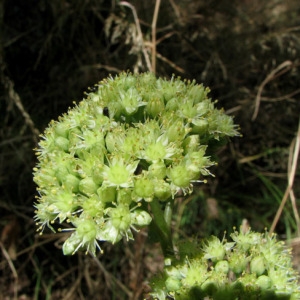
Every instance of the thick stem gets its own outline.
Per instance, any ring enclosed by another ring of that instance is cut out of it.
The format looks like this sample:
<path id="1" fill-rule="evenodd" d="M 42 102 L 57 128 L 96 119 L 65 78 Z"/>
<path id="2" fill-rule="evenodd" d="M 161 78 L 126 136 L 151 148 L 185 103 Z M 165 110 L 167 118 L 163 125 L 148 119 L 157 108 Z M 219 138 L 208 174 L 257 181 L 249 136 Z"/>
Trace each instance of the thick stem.
<path id="1" fill-rule="evenodd" d="M 158 239 L 161 245 L 163 253 L 165 257 L 166 258 L 174 255 L 173 250 L 173 246 L 170 227 L 168 225 L 165 220 L 164 213 L 160 206 L 160 204 L 157 199 L 154 199 L 150 204 L 151 210 L 153 214 L 153 221 L 152 219 L 150 230 L 152 230 L 152 234 Z"/>

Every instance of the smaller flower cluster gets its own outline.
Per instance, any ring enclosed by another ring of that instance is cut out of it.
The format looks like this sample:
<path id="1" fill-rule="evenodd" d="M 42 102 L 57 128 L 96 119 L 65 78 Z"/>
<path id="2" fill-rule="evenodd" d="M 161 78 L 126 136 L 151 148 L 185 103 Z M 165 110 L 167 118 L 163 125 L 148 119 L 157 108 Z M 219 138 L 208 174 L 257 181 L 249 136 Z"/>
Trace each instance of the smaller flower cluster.
<path id="1" fill-rule="evenodd" d="M 186 300 L 195 299 L 212 299 L 216 300 L 231 299 L 300 299 L 300 292 L 298 284 L 298 274 L 292 269 L 291 255 L 282 242 L 277 241 L 275 235 L 269 236 L 267 231 L 262 234 L 250 231 L 246 233 L 240 233 L 236 231 L 230 235 L 234 242 L 221 241 L 216 237 L 212 237 L 201 244 L 201 247 L 193 243 L 183 244 L 180 251 L 182 259 L 166 266 L 163 274 L 153 279 L 152 283 L 153 291 L 152 295 L 154 299 L 164 300 L 167 299 Z"/>
<path id="2" fill-rule="evenodd" d="M 193 182 L 199 180 L 200 176 L 210 175 L 208 168 L 215 163 L 205 154 L 211 140 L 221 140 L 228 136 L 239 135 L 231 118 L 214 107 L 214 103 L 207 97 L 209 90 L 195 83 L 174 78 L 170 80 L 158 79 L 151 73 L 135 75 L 123 73 L 114 78 L 110 77 L 96 85 L 83 101 L 60 117 L 58 121 L 52 121 L 46 129 L 38 148 L 37 153 L 39 162 L 34 170 L 34 180 L 38 186 L 39 197 L 36 205 L 35 219 L 41 231 L 47 226 L 54 230 L 53 222 L 72 224 L 73 234 L 64 242 L 63 250 L 66 255 L 83 249 L 95 254 L 96 248 L 100 248 L 98 241 L 108 241 L 114 243 L 124 237 L 128 240 L 133 238 L 133 231 L 149 224 L 152 219 L 149 213 L 147 203 L 154 201 L 168 201 L 174 198 L 179 189 L 186 193 L 192 192 Z"/>

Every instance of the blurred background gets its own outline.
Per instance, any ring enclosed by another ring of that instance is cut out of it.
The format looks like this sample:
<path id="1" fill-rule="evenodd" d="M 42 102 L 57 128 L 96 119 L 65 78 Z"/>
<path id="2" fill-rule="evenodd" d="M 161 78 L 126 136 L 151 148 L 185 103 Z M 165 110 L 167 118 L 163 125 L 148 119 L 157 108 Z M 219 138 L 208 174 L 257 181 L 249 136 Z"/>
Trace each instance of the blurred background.
<path id="1" fill-rule="evenodd" d="M 249 0 L 170 0 L 160 1 L 66 0 L 0 0 L 0 227 L 1 249 L 0 272 L 0 299 L 143 299 L 149 290 L 148 281 L 152 274 L 156 273 L 164 266 L 159 246 L 147 241 L 147 230 L 137 234 L 135 242 L 103 245 L 105 253 L 95 258 L 80 253 L 70 257 L 63 256 L 61 249 L 66 234 L 54 234 L 46 230 L 42 237 L 37 234 L 33 219 L 36 190 L 32 178 L 32 169 L 37 162 L 33 149 L 37 146 L 39 135 L 49 123 L 85 97 L 85 91 L 103 78 L 128 70 L 135 72 L 153 71 L 158 76 L 169 78 L 173 75 L 203 83 L 211 89 L 211 97 L 218 100 L 217 107 L 222 108 L 235 119 L 235 123 L 240 125 L 243 137 L 234 138 L 217 152 L 214 158 L 219 164 L 210 170 L 215 176 L 205 185 L 195 187 L 195 193 L 186 199 L 178 199 L 173 221 L 174 239 L 193 235 L 202 238 L 212 234 L 222 236 L 247 220 L 253 230 L 262 231 L 273 226 L 279 237 L 293 247 L 295 268 L 300 266 L 299 234 L 300 224 L 298 213 L 300 192 L 298 159 L 300 136 L 299 124 L 300 106 L 300 4 L 298 0 L 271 0 L 267 1 Z"/>

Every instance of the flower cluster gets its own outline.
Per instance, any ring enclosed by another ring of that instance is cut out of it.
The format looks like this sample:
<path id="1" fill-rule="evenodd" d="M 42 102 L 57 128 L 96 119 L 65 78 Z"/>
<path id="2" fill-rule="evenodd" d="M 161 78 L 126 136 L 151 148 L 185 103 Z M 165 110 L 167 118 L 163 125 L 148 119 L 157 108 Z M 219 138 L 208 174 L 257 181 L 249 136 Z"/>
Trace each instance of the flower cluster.
<path id="1" fill-rule="evenodd" d="M 231 236 L 233 242 L 221 241 L 216 237 L 212 237 L 199 245 L 193 243 L 183 244 L 180 251 L 182 258 L 174 263 L 165 266 L 164 274 L 155 278 L 152 283 L 153 291 L 152 295 L 154 299 L 164 300 L 167 299 L 185 300 L 192 299 L 212 299 L 216 300 L 231 299 L 300 299 L 300 290 L 298 284 L 298 274 L 293 270 L 291 260 L 291 255 L 282 242 L 277 241 L 275 235 L 269 236 L 268 231 L 262 234 L 250 231 L 244 233 L 235 231 Z"/>
<path id="2" fill-rule="evenodd" d="M 215 163 L 205 154 L 211 140 L 221 140 L 229 136 L 239 135 L 231 117 L 214 107 L 214 103 L 208 97 L 208 89 L 194 82 L 184 81 L 174 77 L 170 80 L 158 79 L 151 73 L 135 75 L 128 73 L 123 73 L 118 76 L 105 79 L 92 88 L 85 99 L 47 127 L 36 151 L 39 161 L 34 171 L 34 180 L 38 186 L 39 197 L 36 204 L 35 219 L 41 231 L 47 226 L 55 231 L 53 223 L 69 223 L 72 228 L 64 229 L 74 231 L 64 244 L 63 250 L 66 255 L 82 249 L 95 254 L 96 248 L 100 248 L 98 241 L 109 241 L 114 243 L 123 238 L 133 239 L 133 231 L 150 223 L 152 219 L 148 209 L 148 203 L 154 201 L 171 201 L 180 189 L 185 193 L 191 193 L 194 182 L 202 176 L 210 175 L 208 168 Z"/>

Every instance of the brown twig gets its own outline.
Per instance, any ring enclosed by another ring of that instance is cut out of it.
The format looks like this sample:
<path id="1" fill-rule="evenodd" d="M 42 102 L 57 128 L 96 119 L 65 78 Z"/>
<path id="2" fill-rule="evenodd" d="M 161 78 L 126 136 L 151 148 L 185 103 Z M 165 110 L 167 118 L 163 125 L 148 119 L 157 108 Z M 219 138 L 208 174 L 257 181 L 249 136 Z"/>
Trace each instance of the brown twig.
<path id="1" fill-rule="evenodd" d="M 295 95 L 300 93 L 300 89 L 298 89 L 292 92 L 293 93 L 286 94 L 286 95 L 274 98 L 261 97 L 261 101 L 270 102 L 276 102 L 290 99 L 291 97 L 295 96 Z"/>
<path id="2" fill-rule="evenodd" d="M 300 144 L 300 118 L 298 128 L 297 135 L 295 139 L 295 143 L 293 142 L 291 146 L 293 149 L 293 154 L 292 159 L 291 166 L 288 177 L 288 185 L 286 189 L 279 208 L 278 209 L 269 232 L 270 236 L 273 233 L 278 222 L 289 195 L 291 194 L 292 189 L 296 171 L 298 158 L 299 154 Z M 299 226 L 299 221 L 299 217 L 298 213 L 299 212 L 295 213 L 295 209 L 294 211 L 297 223 L 297 225 Z M 298 227 L 298 232 L 300 228 Z M 293 144 L 295 144 L 294 146 L 293 148 Z"/>
<path id="3" fill-rule="evenodd" d="M 155 75 L 156 71 L 156 34 L 156 27 L 158 16 L 159 9 L 161 1 L 162 0 L 156 0 L 154 12 L 153 17 L 152 24 L 151 29 L 152 27 L 152 71 Z"/>
<path id="4" fill-rule="evenodd" d="M 0 247 L 2 251 L 3 255 L 7 261 L 8 264 L 12 272 L 15 283 L 13 287 L 14 293 L 14 299 L 17 299 L 17 295 L 18 279 L 18 274 L 15 268 L 11 258 L 9 254 L 6 250 L 1 241 L 0 243 Z"/>
<path id="5" fill-rule="evenodd" d="M 25 121 L 25 123 L 30 129 L 33 134 L 33 139 L 35 143 L 36 144 L 37 144 L 39 133 L 38 129 L 35 127 L 34 123 L 31 118 L 27 111 L 25 109 L 21 101 L 19 94 L 15 91 L 13 82 L 7 76 L 3 76 L 3 79 L 2 79 L 4 86 L 7 91 L 8 96 L 10 101 L 16 105 L 23 117 Z"/>
<path id="6" fill-rule="evenodd" d="M 123 1 L 119 2 L 119 5 L 125 6 L 130 8 L 133 14 L 137 30 L 140 46 L 144 56 L 148 70 L 151 72 L 152 72 L 152 67 L 150 61 L 149 56 L 144 45 L 144 41 L 143 36 L 141 29 L 140 24 L 136 10 L 134 6 L 128 2 L 126 1 Z"/>
<path id="7" fill-rule="evenodd" d="M 185 70 L 178 66 L 173 62 L 168 59 L 160 54 L 161 53 L 156 53 L 157 58 L 158 58 L 168 64 L 177 71 L 183 73 L 185 73 Z"/>
<path id="8" fill-rule="evenodd" d="M 106 281 L 106 284 L 109 284 L 113 282 L 117 284 L 120 289 L 124 292 L 125 292 L 129 299 L 131 299 L 132 295 L 132 292 L 119 280 L 112 274 L 106 270 L 106 269 L 103 265 L 99 260 L 98 258 L 94 257 L 93 258 L 93 259 L 96 264 L 103 273 L 104 276 Z"/>
<path id="9" fill-rule="evenodd" d="M 255 101 L 255 107 L 254 112 L 252 117 L 252 121 L 254 121 L 256 118 L 258 114 L 260 104 L 261 100 L 261 95 L 265 85 L 277 77 L 290 70 L 293 65 L 293 64 L 291 61 L 287 60 L 282 63 L 268 74 L 266 78 L 264 80 L 259 86 Z M 282 69 L 286 69 L 279 73 L 278 72 L 282 70 Z"/>

